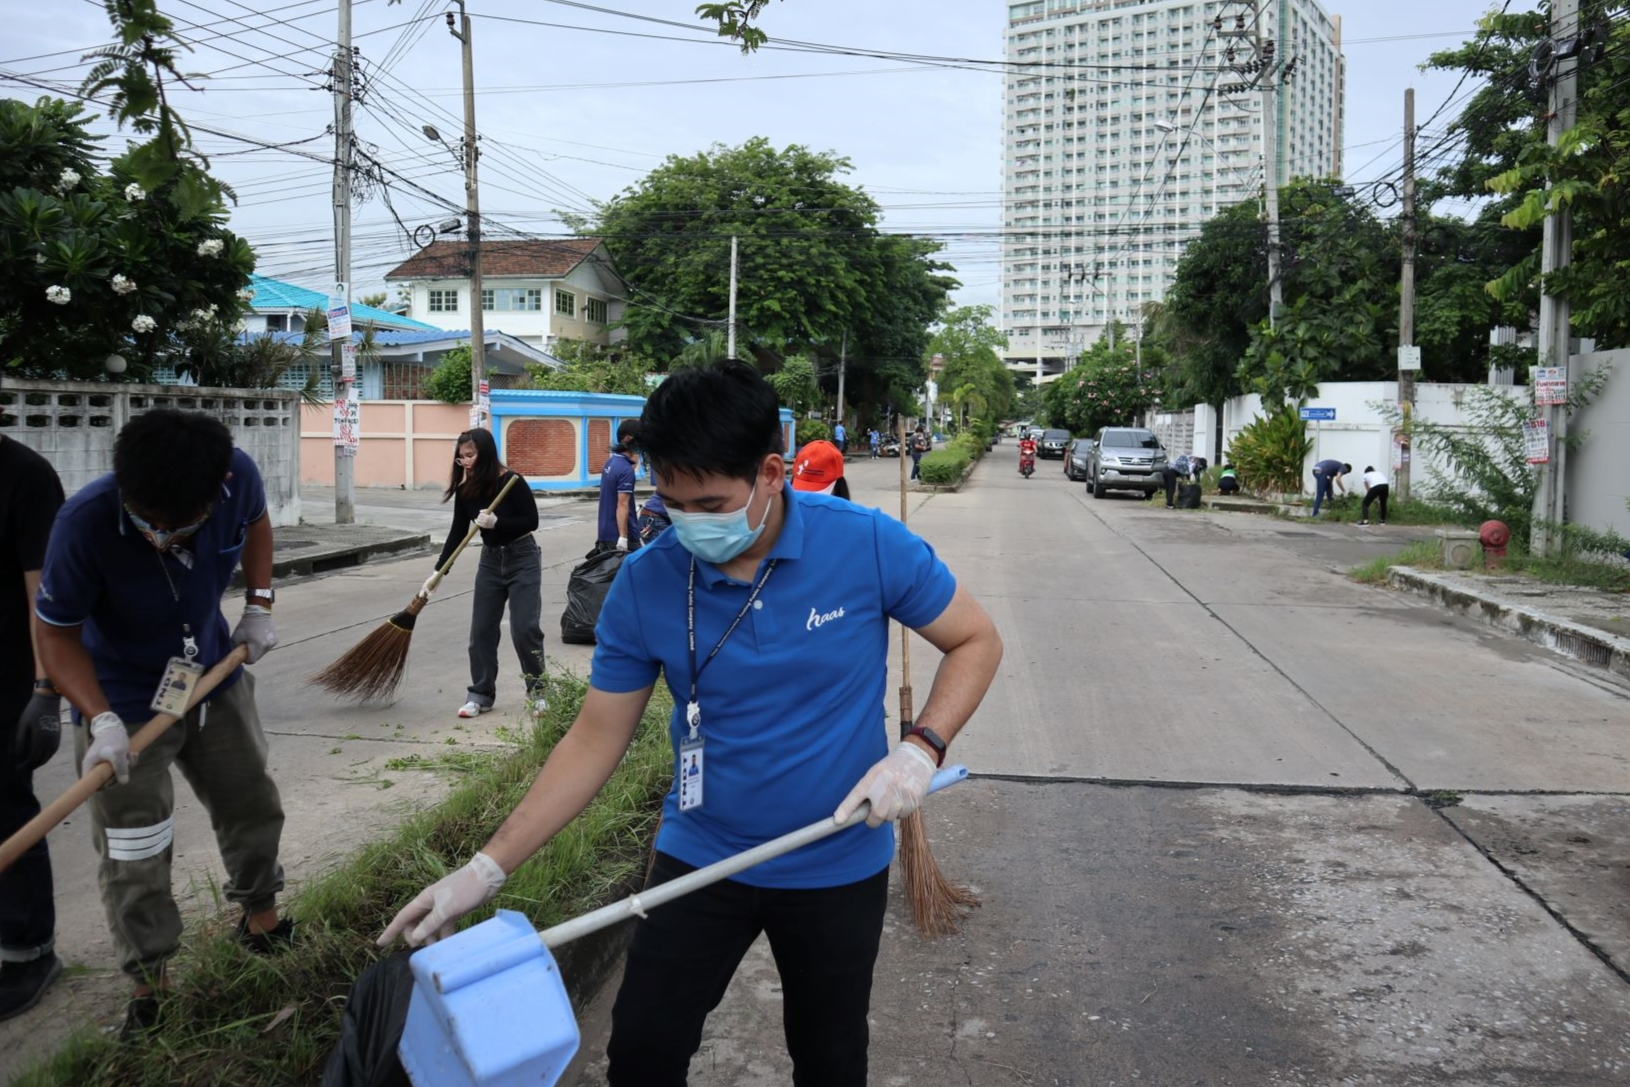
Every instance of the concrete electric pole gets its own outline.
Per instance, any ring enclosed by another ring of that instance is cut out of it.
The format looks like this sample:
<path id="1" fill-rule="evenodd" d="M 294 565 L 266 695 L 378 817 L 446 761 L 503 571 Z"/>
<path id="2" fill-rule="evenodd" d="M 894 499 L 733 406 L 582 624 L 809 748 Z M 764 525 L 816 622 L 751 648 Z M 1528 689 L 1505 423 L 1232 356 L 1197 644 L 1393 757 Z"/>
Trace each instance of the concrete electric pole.
<path id="1" fill-rule="evenodd" d="M 1564 396 L 1571 391 L 1572 375 L 1568 373 L 1571 317 L 1569 299 L 1551 294 L 1545 286 L 1552 274 L 1568 266 L 1571 258 L 1571 218 L 1567 203 L 1544 219 L 1542 250 L 1542 291 L 1539 316 L 1537 366 L 1562 368 Z M 1539 468 L 1529 545 L 1533 555 L 1552 555 L 1561 543 L 1557 529 L 1566 517 L 1565 484 L 1568 409 L 1566 403 L 1538 408 L 1547 424 L 1549 461 Z M 1563 133 L 1574 126 L 1577 116 L 1577 44 L 1557 59 L 1550 76 L 1548 143 L 1556 147 Z M 1555 0 L 1549 37 L 1553 45 L 1577 38 L 1580 32 L 1579 0 Z"/>
<path id="2" fill-rule="evenodd" d="M 727 358 L 732 360 L 736 359 L 736 317 L 738 270 L 738 237 L 732 234 L 731 241 L 727 337 Z"/>
<path id="3" fill-rule="evenodd" d="M 840 351 L 840 362 L 838 378 L 837 407 L 837 422 L 844 425 L 847 431 L 845 420 L 845 388 L 847 337 L 847 330 L 844 331 Z"/>
<path id="4" fill-rule="evenodd" d="M 470 333 L 472 412 L 472 427 L 491 423 L 480 414 L 480 386 L 485 377 L 482 263 L 482 237 L 478 185 L 478 158 L 473 70 L 472 24 L 463 0 L 455 0 L 460 10 L 457 29 L 454 28 L 455 16 L 450 12 L 446 13 L 449 31 L 461 43 L 464 115 L 464 136 L 462 150 L 466 189 L 466 232 L 469 248 L 470 285 Z"/>
<path id="5" fill-rule="evenodd" d="M 353 60 L 352 41 L 351 0 L 339 0 L 338 44 L 332 74 L 335 111 L 335 160 L 332 197 L 335 233 L 335 278 L 338 298 L 348 308 L 350 301 L 351 257 L 351 197 Z M 355 521 L 354 462 L 353 451 L 340 443 L 334 446 L 335 518 L 336 524 L 351 524 Z M 337 337 L 330 328 L 330 341 L 334 396 L 338 415 L 341 401 L 350 399 L 355 392 L 344 372 L 345 351 L 349 344 L 349 330 Z"/>
<path id="6" fill-rule="evenodd" d="M 1278 79 L 1275 63 L 1276 44 L 1272 38 L 1264 39 L 1262 29 L 1262 16 L 1259 9 L 1255 14 L 1255 43 L 1257 60 L 1262 66 L 1260 73 L 1262 96 L 1262 137 L 1267 225 L 1267 251 L 1270 303 L 1269 310 L 1270 328 L 1275 327 L 1283 302 L 1283 293 L 1279 214 Z"/>
<path id="7" fill-rule="evenodd" d="M 1406 433 L 1413 409 L 1415 353 L 1407 349 L 1414 347 L 1415 261 L 1417 240 L 1416 211 L 1414 89 L 1405 88 L 1405 107 L 1402 234 L 1403 253 L 1401 274 L 1398 369 L 1398 407 L 1405 430 L 1395 441 L 1398 452 L 1395 476 L 1396 496 L 1399 502 L 1408 501 L 1410 485 L 1410 448 Z"/>

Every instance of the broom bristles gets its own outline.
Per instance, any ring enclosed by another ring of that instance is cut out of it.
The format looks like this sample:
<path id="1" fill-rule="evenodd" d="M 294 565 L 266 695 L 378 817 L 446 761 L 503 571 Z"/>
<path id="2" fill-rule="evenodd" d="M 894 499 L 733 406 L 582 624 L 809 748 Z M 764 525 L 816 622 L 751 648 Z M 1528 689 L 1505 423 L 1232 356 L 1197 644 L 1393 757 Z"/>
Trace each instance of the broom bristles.
<path id="1" fill-rule="evenodd" d="M 929 938 L 952 935 L 958 932 L 967 912 L 981 905 L 979 897 L 966 887 L 951 882 L 945 878 L 932 854 L 920 809 L 900 821 L 902 873 L 915 924 L 920 934 Z"/>
<path id="2" fill-rule="evenodd" d="M 385 701 L 393 695 L 404 673 L 417 613 L 411 608 L 394 616 L 364 638 L 334 663 L 310 678 L 311 682 L 342 698 L 360 702 Z"/>

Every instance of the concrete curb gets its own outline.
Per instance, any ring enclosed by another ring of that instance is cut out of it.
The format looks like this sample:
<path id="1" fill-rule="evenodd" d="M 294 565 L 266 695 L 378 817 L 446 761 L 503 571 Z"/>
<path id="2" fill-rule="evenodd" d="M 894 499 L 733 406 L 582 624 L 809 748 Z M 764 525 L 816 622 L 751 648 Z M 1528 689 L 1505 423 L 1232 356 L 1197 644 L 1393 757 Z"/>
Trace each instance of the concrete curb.
<path id="1" fill-rule="evenodd" d="M 1561 655 L 1602 668 L 1621 679 L 1630 680 L 1630 640 L 1465 587 L 1410 567 L 1394 566 L 1388 568 L 1388 581 L 1393 587 L 1425 596 L 1448 610 L 1471 617 L 1545 647 Z"/>
<path id="2" fill-rule="evenodd" d="M 372 526 L 345 526 L 348 539 L 329 542 L 317 533 L 302 533 L 299 527 L 277 530 L 273 538 L 285 549 L 274 551 L 272 572 L 273 580 L 304 576 L 357 566 L 376 556 L 391 556 L 429 548 L 432 540 L 429 533 Z M 231 587 L 235 589 L 244 587 L 242 567 L 235 572 Z"/>

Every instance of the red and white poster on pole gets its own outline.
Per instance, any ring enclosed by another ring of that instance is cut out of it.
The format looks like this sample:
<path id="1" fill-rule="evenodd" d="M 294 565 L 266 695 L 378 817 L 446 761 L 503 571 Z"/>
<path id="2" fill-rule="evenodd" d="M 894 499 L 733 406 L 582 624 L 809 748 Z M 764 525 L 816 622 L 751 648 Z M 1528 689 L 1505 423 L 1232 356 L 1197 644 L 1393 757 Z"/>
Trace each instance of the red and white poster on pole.
<path id="1" fill-rule="evenodd" d="M 334 445 L 341 455 L 354 456 L 359 446 L 360 438 L 360 402 L 354 398 L 334 400 L 334 420 L 333 437 Z"/>
<path id="2" fill-rule="evenodd" d="M 1567 367 L 1537 367 L 1532 370 L 1535 404 L 1541 406 L 1561 405 L 1567 403 Z"/>
<path id="3" fill-rule="evenodd" d="M 1536 419 L 1524 423 L 1524 440 L 1526 459 L 1529 464 L 1544 464 L 1550 461 L 1549 432 L 1548 420 Z"/>

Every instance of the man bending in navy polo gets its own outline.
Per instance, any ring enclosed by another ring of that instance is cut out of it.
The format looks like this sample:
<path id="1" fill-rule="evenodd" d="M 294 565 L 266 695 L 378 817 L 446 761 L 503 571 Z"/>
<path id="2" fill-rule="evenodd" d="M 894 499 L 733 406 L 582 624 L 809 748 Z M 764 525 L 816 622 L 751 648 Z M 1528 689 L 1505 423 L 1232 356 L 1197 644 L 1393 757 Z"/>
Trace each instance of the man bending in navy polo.
<path id="1" fill-rule="evenodd" d="M 131 419 L 115 439 L 113 473 L 91 482 L 65 503 L 53 527 L 36 602 L 40 654 L 47 674 L 76 710 L 75 750 L 84 774 L 103 760 L 113 766 L 116 780 L 91 800 L 91 828 L 99 854 L 101 894 L 120 966 L 137 984 L 124 1024 L 127 1035 L 143 1032 L 156 1023 L 166 963 L 176 952 L 183 924 L 171 890 L 173 799 L 170 765 L 178 763 L 213 823 L 228 878 L 223 894 L 242 909 L 236 937 L 253 951 L 270 952 L 289 943 L 291 923 L 278 920 L 274 899 L 285 883 L 277 854 L 284 817 L 278 792 L 266 769 L 267 746 L 257 715 L 252 677 L 240 667 L 203 702 L 133 759 L 128 728 L 146 723 L 161 682 L 188 683 L 244 642 L 252 664 L 276 644 L 270 583 L 273 541 L 261 476 L 250 456 L 235 448 L 224 424 L 202 414 L 157 409 Z M 243 618 L 230 633 L 220 602 L 241 559 L 248 589 Z"/>
<path id="2" fill-rule="evenodd" d="M 674 786 L 666 799 L 651 881 L 661 883 L 832 815 L 844 820 L 865 800 L 872 804 L 869 821 L 653 910 L 637 927 L 614 1010 L 607 1079 L 615 1087 L 682 1086 L 708 1014 L 719 1002 L 743 955 L 761 932 L 767 935 L 781 975 L 786 1038 L 797 1084 L 861 1087 L 866 1083 L 869 995 L 884 919 L 894 822 L 917 808 L 948 743 L 978 707 L 1001 659 L 1002 643 L 990 619 L 924 542 L 885 513 L 787 485 L 776 394 L 753 367 L 730 361 L 717 368 L 678 370 L 652 392 L 636 435 L 673 526 L 626 561 L 599 618 L 589 694 L 573 727 L 555 748 L 526 797 L 468 865 L 427 889 L 392 920 L 380 943 L 404 933 L 413 945 L 451 934 L 456 919 L 496 897 L 506 878 L 588 804 L 618 766 L 661 674 L 673 696 Z M 883 714 L 890 619 L 912 627 L 945 654 L 916 730 L 891 751 Z"/>

